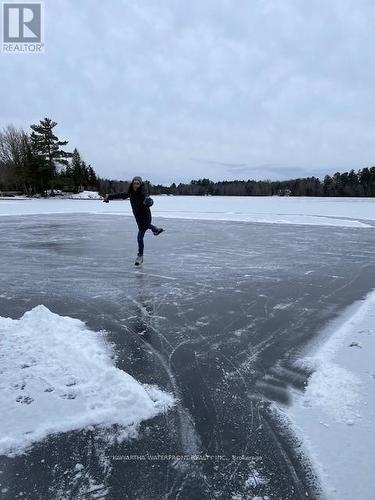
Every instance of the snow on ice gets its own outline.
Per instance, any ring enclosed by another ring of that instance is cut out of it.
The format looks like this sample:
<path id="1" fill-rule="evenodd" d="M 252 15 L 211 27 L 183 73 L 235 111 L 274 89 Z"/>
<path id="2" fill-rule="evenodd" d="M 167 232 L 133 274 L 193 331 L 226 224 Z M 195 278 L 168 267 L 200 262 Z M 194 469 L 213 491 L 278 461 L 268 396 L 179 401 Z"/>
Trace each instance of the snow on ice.
<path id="1" fill-rule="evenodd" d="M 375 419 L 375 371 L 374 367 L 375 337 L 375 292 L 371 292 L 364 300 L 352 305 L 343 315 L 330 325 L 321 335 L 327 339 L 323 344 L 311 345 L 307 347 L 307 352 L 315 351 L 314 355 L 306 358 L 302 363 L 316 368 L 302 397 L 298 396 L 293 406 L 286 411 L 291 417 L 310 456 L 314 458 L 326 491 L 327 498 L 341 500 L 350 500 L 354 498 L 369 498 L 369 491 L 373 491 L 373 476 L 375 437 L 373 430 Z M 359 341 L 363 349 L 353 348 L 351 344 Z"/>
<path id="2" fill-rule="evenodd" d="M 271 223 L 276 224 L 294 224 L 367 228 L 373 227 L 364 221 L 375 220 L 375 200 L 368 198 L 319 198 L 297 197 L 248 197 L 196 196 L 153 196 L 155 203 L 152 210 L 154 217 L 189 219 L 237 221 Z M 76 197 L 85 199 L 0 199 L 0 215 L 20 215 L 50 213 L 87 213 L 121 215 L 133 216 L 129 201 L 113 201 L 108 204 L 90 199 L 85 198 L 84 193 Z"/>
<path id="3" fill-rule="evenodd" d="M 0 405 L 2 410 L 0 440 L 0 454 L 14 455 L 21 452 L 33 443 L 43 439 L 52 433 L 71 431 L 93 425 L 110 426 L 115 423 L 123 426 L 122 439 L 135 434 L 137 426 L 141 421 L 153 417 L 173 404 L 173 396 L 154 387 L 142 385 L 127 373 L 115 367 L 113 363 L 114 356 L 110 345 L 105 337 L 105 332 L 95 332 L 88 330 L 84 323 L 79 320 L 54 314 L 41 304 L 25 314 L 18 320 L 0 317 L 0 354 L 1 360 L 0 383 Z"/>

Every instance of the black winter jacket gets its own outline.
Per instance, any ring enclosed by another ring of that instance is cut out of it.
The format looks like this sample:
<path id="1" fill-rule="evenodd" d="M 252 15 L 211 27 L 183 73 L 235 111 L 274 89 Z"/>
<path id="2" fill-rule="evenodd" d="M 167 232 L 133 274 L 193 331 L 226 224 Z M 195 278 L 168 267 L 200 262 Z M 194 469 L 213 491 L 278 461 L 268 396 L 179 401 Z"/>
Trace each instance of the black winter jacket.
<path id="1" fill-rule="evenodd" d="M 107 195 L 107 200 L 121 199 L 125 199 L 130 198 L 130 201 L 133 213 L 137 223 L 140 229 L 146 229 L 151 223 L 151 212 L 149 207 L 144 204 L 145 199 L 149 197 L 149 193 L 145 184 L 141 184 L 141 186 L 135 191 L 118 193 Z"/>

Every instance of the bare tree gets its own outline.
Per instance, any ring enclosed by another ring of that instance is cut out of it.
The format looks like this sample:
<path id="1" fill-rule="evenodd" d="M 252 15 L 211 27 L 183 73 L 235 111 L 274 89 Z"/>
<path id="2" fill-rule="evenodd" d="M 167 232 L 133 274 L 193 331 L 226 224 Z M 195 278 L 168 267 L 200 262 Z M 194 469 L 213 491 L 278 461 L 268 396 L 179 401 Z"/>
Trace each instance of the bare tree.
<path id="1" fill-rule="evenodd" d="M 29 136 L 21 129 L 17 129 L 13 126 L 9 125 L 0 132 L 0 184 L 3 189 L 12 190 L 21 190 L 25 192 L 34 192 L 35 187 L 33 182 L 32 161 L 32 157 Z"/>

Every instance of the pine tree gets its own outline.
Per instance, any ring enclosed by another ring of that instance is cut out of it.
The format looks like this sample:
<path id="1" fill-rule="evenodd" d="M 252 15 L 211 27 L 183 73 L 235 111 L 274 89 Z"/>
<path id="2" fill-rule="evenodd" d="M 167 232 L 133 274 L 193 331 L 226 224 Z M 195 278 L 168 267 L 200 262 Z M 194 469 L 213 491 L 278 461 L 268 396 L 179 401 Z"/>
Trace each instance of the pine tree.
<path id="1" fill-rule="evenodd" d="M 90 164 L 88 167 L 88 185 L 91 187 L 97 187 L 98 182 L 95 171 L 94 170 L 91 166 Z"/>
<path id="2" fill-rule="evenodd" d="M 83 175 L 82 170 L 82 162 L 81 157 L 79 152 L 76 147 L 72 154 L 71 170 L 74 183 L 74 185 L 78 187 L 82 185 L 82 179 Z"/>
<path id="3" fill-rule="evenodd" d="M 89 175 L 88 168 L 85 162 L 86 161 L 82 161 L 81 166 L 82 177 L 81 178 L 81 185 L 86 189 L 89 184 Z"/>
<path id="4" fill-rule="evenodd" d="M 68 165 L 67 158 L 71 157 L 71 153 L 65 151 L 60 147 L 68 145 L 68 141 L 60 141 L 53 131 L 57 124 L 49 118 L 45 118 L 38 124 L 31 125 L 32 132 L 30 136 L 31 143 L 33 154 L 36 159 L 39 181 L 40 179 L 40 188 L 43 192 L 48 187 L 53 187 L 53 180 L 57 173 L 58 164 Z"/>
<path id="5" fill-rule="evenodd" d="M 370 191 L 370 185 L 371 177 L 369 169 L 366 167 L 359 172 L 359 181 L 362 186 L 363 190 L 365 196 L 368 196 Z"/>

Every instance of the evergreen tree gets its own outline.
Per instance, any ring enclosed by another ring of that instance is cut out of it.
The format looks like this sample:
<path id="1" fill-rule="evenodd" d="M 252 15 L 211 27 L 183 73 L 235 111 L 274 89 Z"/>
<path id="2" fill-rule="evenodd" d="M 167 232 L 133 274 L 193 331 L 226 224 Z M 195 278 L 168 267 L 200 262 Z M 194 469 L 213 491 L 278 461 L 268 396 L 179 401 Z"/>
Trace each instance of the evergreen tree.
<path id="1" fill-rule="evenodd" d="M 369 169 L 370 176 L 369 187 L 369 196 L 375 196 L 375 168 L 374 166 Z"/>
<path id="2" fill-rule="evenodd" d="M 67 158 L 71 157 L 71 153 L 65 151 L 60 147 L 68 145 L 68 141 L 60 141 L 53 131 L 57 124 L 49 118 L 45 118 L 38 124 L 31 125 L 32 132 L 30 136 L 32 150 L 37 168 L 37 173 L 40 183 L 40 189 L 43 191 L 49 187 L 53 187 L 53 182 L 57 172 L 57 168 L 59 164 L 68 165 Z"/>
<path id="3" fill-rule="evenodd" d="M 81 157 L 79 152 L 76 147 L 72 154 L 71 168 L 73 180 L 75 186 L 81 186 L 82 184 L 83 179 L 82 162 Z"/>
<path id="4" fill-rule="evenodd" d="M 98 183 L 95 171 L 94 170 L 90 164 L 89 163 L 88 170 L 88 185 L 92 188 L 97 187 L 97 183 Z"/>
<path id="5" fill-rule="evenodd" d="M 360 185 L 361 185 L 363 190 L 363 194 L 368 197 L 370 190 L 370 184 L 371 178 L 370 171 L 367 167 L 365 168 L 364 168 L 360 171 L 358 176 Z"/>
<path id="6" fill-rule="evenodd" d="M 324 196 L 329 196 L 332 194 L 333 188 L 333 180 L 331 176 L 327 175 L 324 177 L 323 188 L 323 192 Z"/>
<path id="7" fill-rule="evenodd" d="M 72 167 L 70 163 L 69 162 L 65 169 L 64 175 L 69 178 L 72 178 L 73 176 L 73 171 Z"/>
<path id="8" fill-rule="evenodd" d="M 86 189 L 89 184 L 89 175 L 88 168 L 85 162 L 86 161 L 82 161 L 81 166 L 82 177 L 81 178 L 81 185 Z"/>

